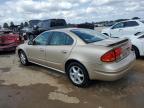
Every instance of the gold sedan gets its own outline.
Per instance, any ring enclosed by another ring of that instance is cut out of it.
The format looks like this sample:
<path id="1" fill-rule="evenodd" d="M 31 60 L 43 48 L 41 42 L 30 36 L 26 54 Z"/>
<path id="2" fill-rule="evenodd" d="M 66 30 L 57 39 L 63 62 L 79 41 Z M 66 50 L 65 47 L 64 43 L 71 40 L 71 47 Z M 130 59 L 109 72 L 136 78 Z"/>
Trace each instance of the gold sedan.
<path id="1" fill-rule="evenodd" d="M 28 65 L 30 62 L 33 63 L 49 68 L 65 73 L 69 76 L 68 77 L 73 84 L 79 87 L 85 87 L 89 84 L 89 80 L 100 80 L 111 81 L 119 79 L 128 73 L 131 67 L 135 60 L 135 55 L 131 50 L 131 43 L 128 39 L 108 38 L 108 37 L 93 30 L 76 28 L 66 28 L 64 29 L 60 29 L 52 30 L 44 32 L 31 41 L 25 43 L 17 47 L 17 53 L 19 56 L 20 60 L 23 65 Z"/>

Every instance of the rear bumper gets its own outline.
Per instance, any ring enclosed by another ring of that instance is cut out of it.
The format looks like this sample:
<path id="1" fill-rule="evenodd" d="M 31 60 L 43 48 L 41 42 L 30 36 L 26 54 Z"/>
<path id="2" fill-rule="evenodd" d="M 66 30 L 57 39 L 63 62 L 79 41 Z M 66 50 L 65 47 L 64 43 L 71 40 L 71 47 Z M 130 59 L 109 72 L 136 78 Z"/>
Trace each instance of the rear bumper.
<path id="1" fill-rule="evenodd" d="M 0 46 L 0 51 L 14 51 L 19 44 L 15 43 L 11 43 L 13 44 L 9 44 L 4 46 Z"/>
<path id="2" fill-rule="evenodd" d="M 121 78 L 127 74 L 129 71 L 130 73 L 130 70 L 134 64 L 135 60 L 135 54 L 132 52 L 130 55 L 123 60 L 117 63 L 110 64 L 106 65 L 102 68 L 104 68 L 104 71 L 102 71 L 94 70 L 94 71 L 89 73 L 90 75 L 90 79 L 94 79 L 106 81 L 112 81 L 117 80 Z"/>

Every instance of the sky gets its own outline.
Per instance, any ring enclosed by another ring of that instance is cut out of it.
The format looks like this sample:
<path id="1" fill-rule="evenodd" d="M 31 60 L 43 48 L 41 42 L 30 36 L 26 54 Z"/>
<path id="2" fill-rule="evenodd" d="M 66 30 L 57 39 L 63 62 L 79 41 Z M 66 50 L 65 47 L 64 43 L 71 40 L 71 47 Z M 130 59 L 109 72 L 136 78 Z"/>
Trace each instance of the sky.
<path id="1" fill-rule="evenodd" d="M 95 22 L 107 20 L 112 20 L 124 18 L 130 18 L 138 16 L 136 17 L 144 18 L 144 0 L 0 0 L 0 24 L 2 24 L 5 22 L 10 22 L 12 21 L 17 24 L 23 21 L 28 21 L 32 19 L 39 19 L 44 20 L 42 19 L 59 18 L 64 18 L 69 23 L 74 23 L 91 22 Z"/>

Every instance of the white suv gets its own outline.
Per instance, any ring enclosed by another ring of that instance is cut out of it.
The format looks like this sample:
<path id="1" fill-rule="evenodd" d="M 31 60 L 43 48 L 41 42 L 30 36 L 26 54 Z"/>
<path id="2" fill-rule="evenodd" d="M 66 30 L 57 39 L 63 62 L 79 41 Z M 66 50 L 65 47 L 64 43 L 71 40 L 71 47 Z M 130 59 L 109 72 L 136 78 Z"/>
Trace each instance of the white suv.
<path id="1" fill-rule="evenodd" d="M 144 32 L 144 23 L 142 21 L 136 20 L 126 20 L 128 21 L 123 21 L 115 24 L 109 28 L 104 29 L 103 28 L 102 33 L 107 35 L 111 37 L 125 37 L 127 35 L 134 35 L 141 32 Z"/>
<path id="2" fill-rule="evenodd" d="M 132 47 L 135 52 L 135 53 L 137 57 L 142 56 L 144 56 L 144 43 L 143 45 L 144 41 L 144 23 L 142 21 L 136 20 L 127 20 L 129 21 L 125 21 L 117 23 L 111 27 L 106 29 L 104 29 L 103 28 L 102 33 L 107 35 L 111 37 L 115 37 L 115 38 L 117 37 L 122 38 L 127 37 L 131 40 L 132 44 Z"/>

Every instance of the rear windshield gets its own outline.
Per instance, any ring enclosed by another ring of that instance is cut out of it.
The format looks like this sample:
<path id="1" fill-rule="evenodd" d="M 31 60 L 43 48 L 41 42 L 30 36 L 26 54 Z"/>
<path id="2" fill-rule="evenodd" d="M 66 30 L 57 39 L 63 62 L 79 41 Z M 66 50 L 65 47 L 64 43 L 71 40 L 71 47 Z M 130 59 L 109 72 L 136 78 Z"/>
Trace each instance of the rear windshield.
<path id="1" fill-rule="evenodd" d="M 75 29 L 70 31 L 73 32 L 75 34 L 85 42 L 87 43 L 91 43 L 101 41 L 108 38 L 109 37 L 105 35 L 97 32 L 95 30 L 85 29 Z"/>

